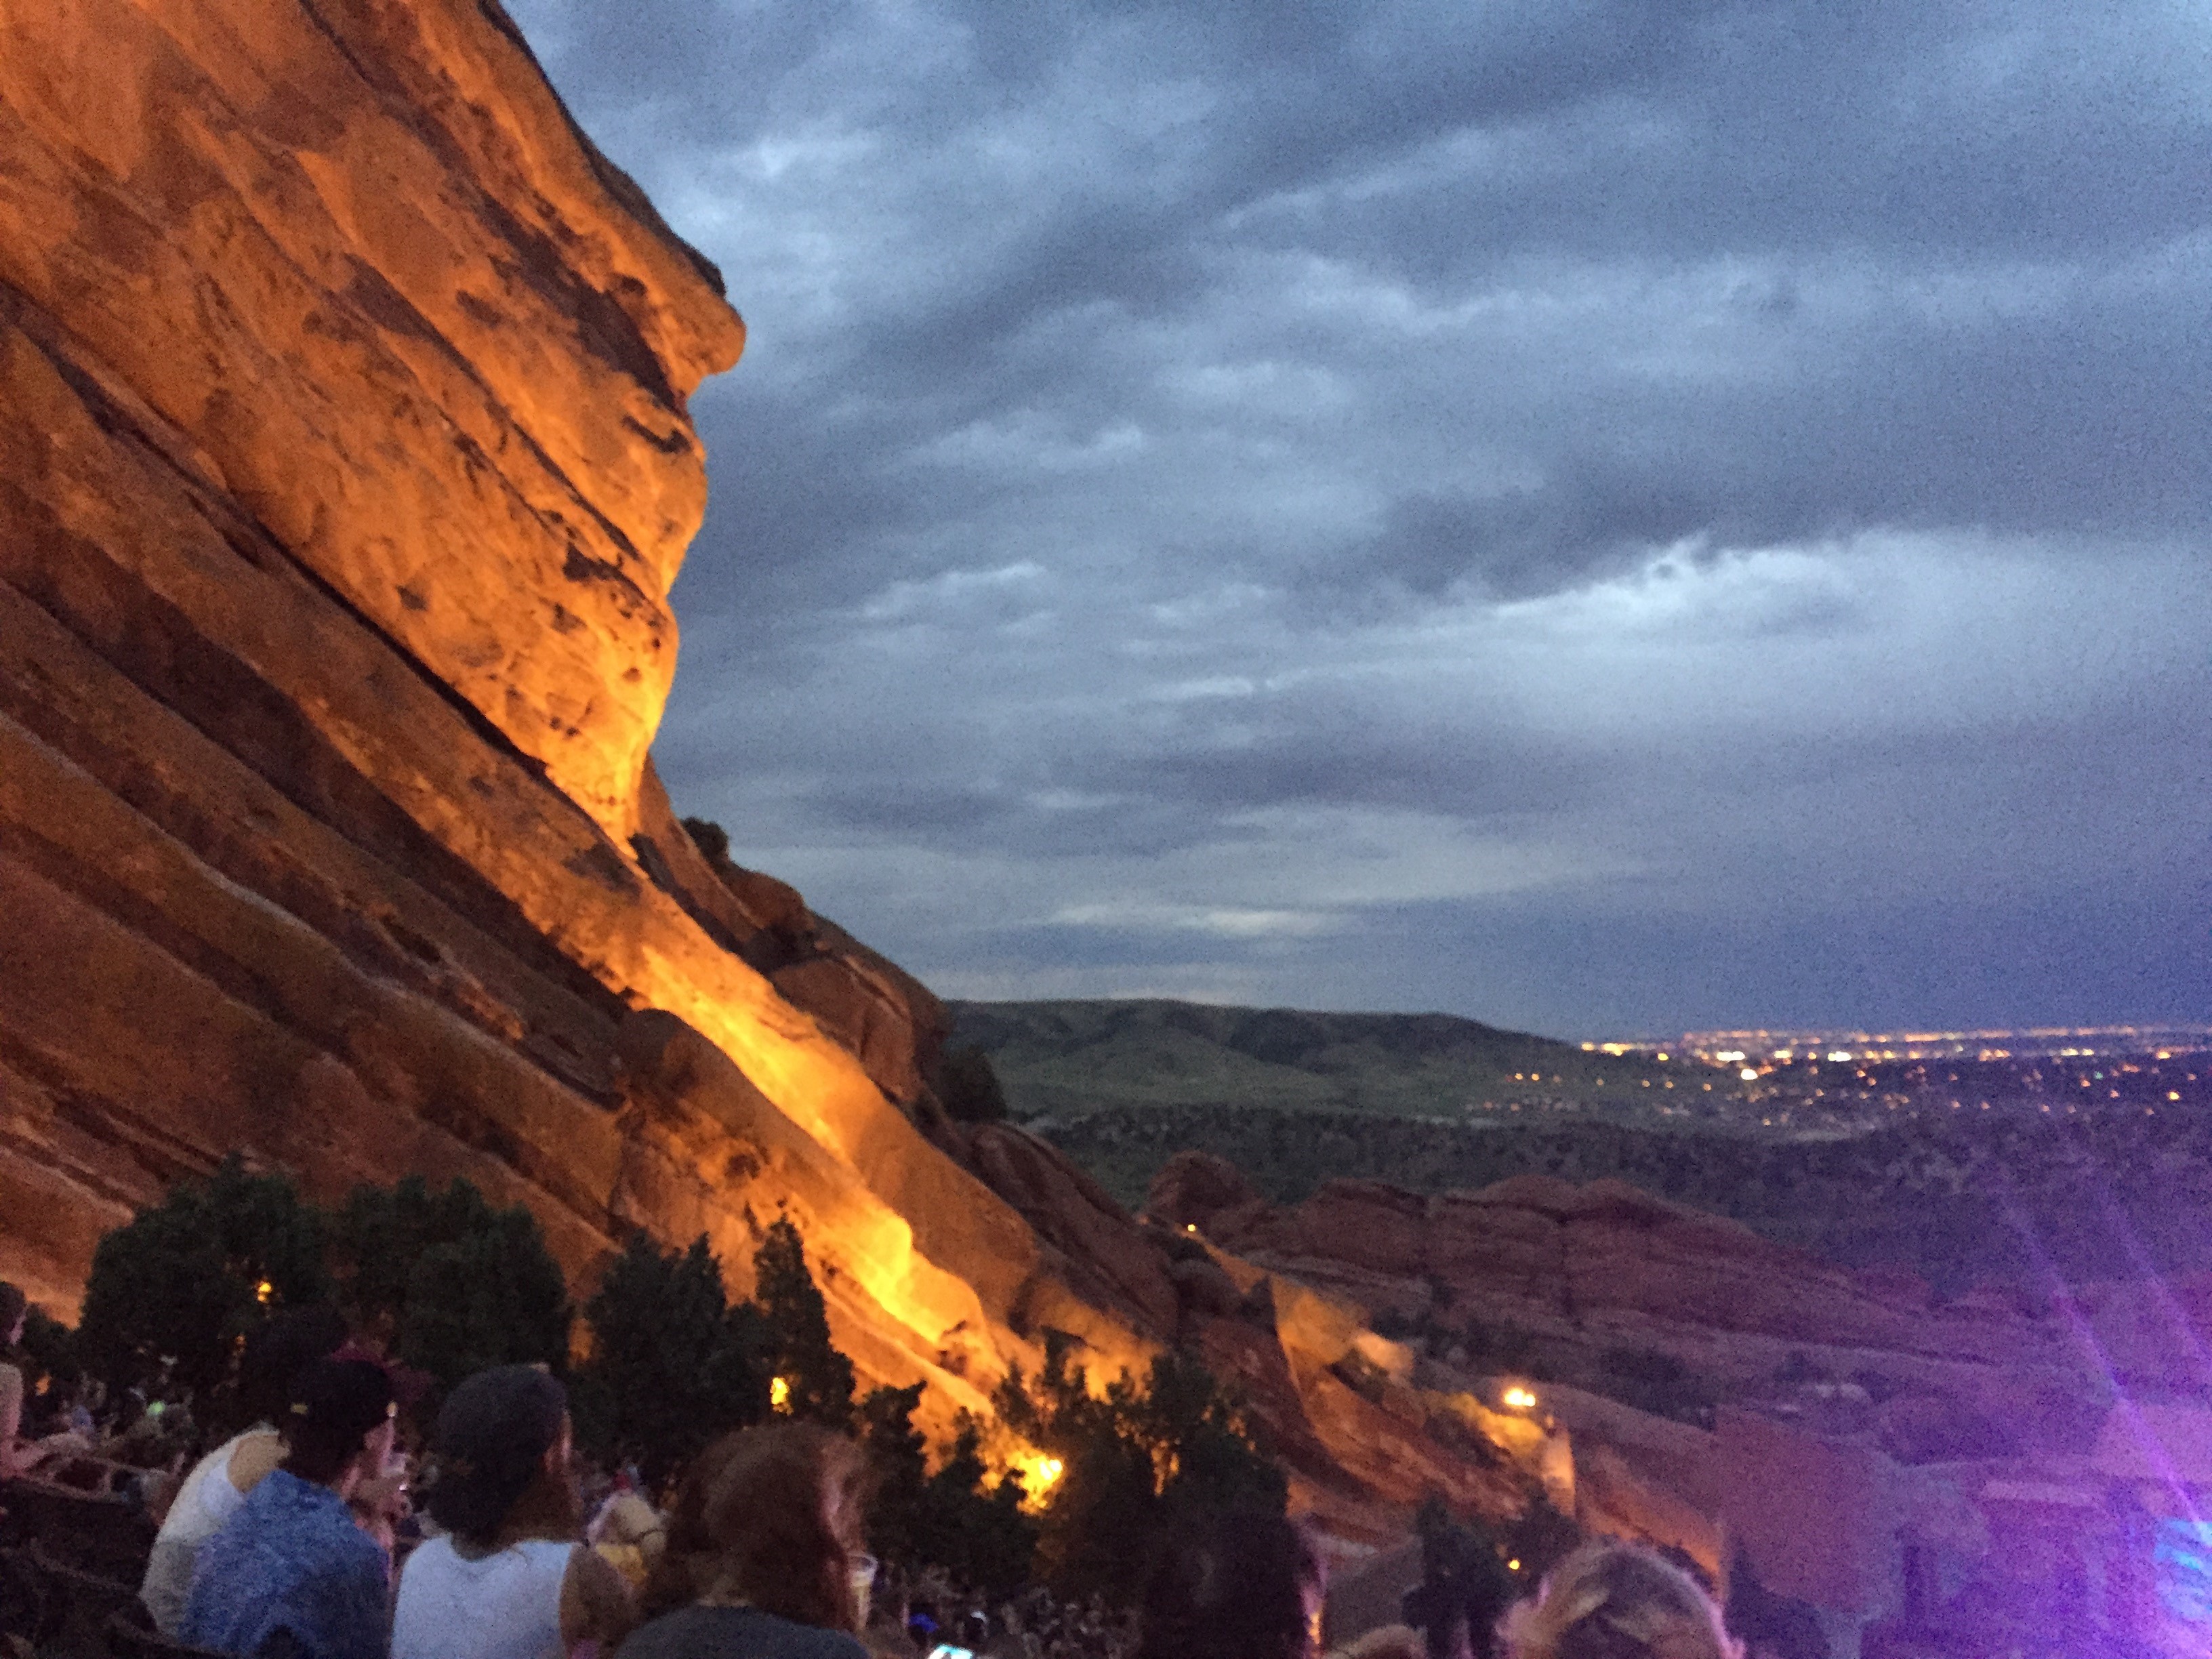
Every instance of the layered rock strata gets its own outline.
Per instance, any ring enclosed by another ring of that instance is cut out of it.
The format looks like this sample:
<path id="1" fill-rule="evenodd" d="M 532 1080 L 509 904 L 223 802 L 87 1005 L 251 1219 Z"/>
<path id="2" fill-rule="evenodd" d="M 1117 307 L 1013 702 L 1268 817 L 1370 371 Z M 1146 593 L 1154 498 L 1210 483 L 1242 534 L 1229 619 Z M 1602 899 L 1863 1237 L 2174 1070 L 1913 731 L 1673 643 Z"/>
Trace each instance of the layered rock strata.
<path id="1" fill-rule="evenodd" d="M 1048 1143 L 1012 1127 L 952 1124 L 933 1096 L 945 1018 L 930 991 L 678 819 L 647 755 L 676 656 L 668 589 L 702 510 L 704 470 L 685 398 L 744 341 L 714 274 L 573 125 L 495 0 L 0 0 L 0 1271 L 62 1313 L 76 1304 L 100 1232 L 233 1151 L 293 1172 L 316 1198 L 404 1174 L 469 1177 L 497 1203 L 527 1203 L 580 1291 L 633 1227 L 674 1244 L 707 1234 L 739 1294 L 764 1225 L 787 1213 L 808 1237 L 839 1341 L 869 1382 L 927 1382 L 924 1420 L 945 1428 L 1058 1329 L 1102 1379 L 1182 1342 L 1242 1386 L 1315 1510 L 1381 1538 L 1429 1488 L 1504 1511 L 1532 1478 L 1484 1439 L 1473 1402 L 1413 1388 L 1410 1360 L 1340 1304 L 1131 1217 Z"/>
<path id="2" fill-rule="evenodd" d="M 530 1206 L 580 1291 L 630 1229 L 678 1244 L 705 1233 L 742 1295 L 755 1242 L 779 1213 L 799 1224 L 824 1283 L 835 1334 L 867 1382 L 927 1382 L 924 1420 L 943 1426 L 1063 1330 L 1101 1380 L 1182 1340 L 1235 1376 L 1291 1460 L 1309 1503 L 1380 1535 L 1431 1483 L 1496 1510 L 1518 1490 L 1487 1449 L 1431 1437 L 1444 1419 L 1374 1364 L 1351 1312 L 1135 1221 L 1049 1145 L 1014 1127 L 951 1123 L 931 1092 L 945 1018 L 926 988 L 678 820 L 647 756 L 675 660 L 668 589 L 703 507 L 704 470 L 685 401 L 702 377 L 733 363 L 744 335 L 716 276 L 572 125 L 495 0 L 0 0 L 0 1272 L 64 1313 L 78 1299 L 99 1233 L 233 1151 L 293 1172 L 319 1199 L 411 1171 Z"/>
<path id="3" fill-rule="evenodd" d="M 408 1170 L 470 1176 L 496 1199 L 529 1202 L 579 1281 L 631 1225 L 678 1241 L 706 1231 L 739 1273 L 765 1221 L 788 1211 L 816 1243 L 843 1334 L 872 1376 L 931 1379 L 935 1401 L 970 1405 L 1047 1323 L 1127 1361 L 1168 1333 L 1097 1273 L 1077 1295 L 1063 1254 L 921 1131 L 941 1018 L 927 993 L 780 890 L 709 861 L 676 821 L 646 755 L 675 661 L 668 588 L 704 505 L 704 466 L 685 404 L 701 378 L 735 361 L 744 333 L 713 272 L 574 129 L 497 4 L 452 0 L 8 0 L 0 5 L 0 1267 L 61 1306 L 74 1303 L 99 1231 L 233 1148 L 292 1169 L 319 1195 Z"/>

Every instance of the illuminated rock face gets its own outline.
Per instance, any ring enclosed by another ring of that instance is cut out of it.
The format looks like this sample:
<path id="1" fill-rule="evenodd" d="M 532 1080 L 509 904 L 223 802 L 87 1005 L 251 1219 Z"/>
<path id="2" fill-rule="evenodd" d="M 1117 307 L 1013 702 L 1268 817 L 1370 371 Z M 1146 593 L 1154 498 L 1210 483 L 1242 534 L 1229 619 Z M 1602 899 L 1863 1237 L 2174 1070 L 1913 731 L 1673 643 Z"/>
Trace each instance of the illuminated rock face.
<path id="1" fill-rule="evenodd" d="M 685 397 L 738 356 L 743 331 L 714 274 L 572 126 L 494 0 L 0 0 L 0 1272 L 62 1312 L 76 1304 L 99 1234 L 232 1151 L 292 1170 L 316 1198 L 408 1173 L 471 1178 L 496 1202 L 528 1204 L 580 1291 L 632 1228 L 678 1245 L 705 1233 L 740 1295 L 767 1224 L 787 1213 L 805 1233 L 840 1341 L 866 1382 L 928 1382 L 921 1420 L 941 1431 L 1060 1329 L 1102 1380 L 1179 1339 L 1238 1375 L 1322 1509 L 1379 1533 L 1434 1480 L 1496 1509 L 1512 1494 L 1488 1468 L 1425 1437 L 1430 1413 L 1401 1387 L 1378 1404 L 1338 1376 L 1364 1337 L 1349 1314 L 1133 1220 L 1051 1146 L 1014 1128 L 949 1123 L 929 1091 L 945 1023 L 934 997 L 769 878 L 737 869 L 680 826 L 647 757 L 676 650 L 665 594 L 703 506 L 703 471 Z"/>
<path id="2" fill-rule="evenodd" d="M 6 278 L 24 301 L 66 330 L 80 361 L 118 380 L 190 449 L 182 468 L 221 490 L 305 569 L 460 698 L 612 834 L 629 834 L 641 767 L 673 672 L 676 638 L 665 595 L 704 507 L 704 465 L 684 403 L 700 379 L 735 362 L 743 332 L 702 263 L 663 231 L 627 184 L 581 145 L 516 41 L 476 7 L 362 0 L 331 6 L 19 1 L 7 7 L 0 82 L 9 174 L 0 200 Z"/>
<path id="3" fill-rule="evenodd" d="M 743 328 L 708 267 L 577 132 L 492 0 L 0 0 L 0 1270 L 64 1308 L 76 1301 L 99 1231 L 234 1147 L 290 1168 L 325 1198 L 362 1179 L 466 1174 L 501 1200 L 529 1202 L 579 1282 L 629 1227 L 716 1240 L 741 1288 L 752 1241 L 780 1211 L 798 1219 L 822 1262 L 838 1329 L 872 1378 L 933 1381 L 935 1406 L 974 1405 L 1046 1322 L 1079 1333 L 1116 1362 L 1140 1358 L 1160 1334 L 1109 1274 L 1085 1273 L 920 1130 L 941 1018 L 929 994 L 766 880 L 713 867 L 677 823 L 646 757 L 675 661 L 667 591 L 704 504 L 704 472 L 685 398 L 738 356 Z"/>

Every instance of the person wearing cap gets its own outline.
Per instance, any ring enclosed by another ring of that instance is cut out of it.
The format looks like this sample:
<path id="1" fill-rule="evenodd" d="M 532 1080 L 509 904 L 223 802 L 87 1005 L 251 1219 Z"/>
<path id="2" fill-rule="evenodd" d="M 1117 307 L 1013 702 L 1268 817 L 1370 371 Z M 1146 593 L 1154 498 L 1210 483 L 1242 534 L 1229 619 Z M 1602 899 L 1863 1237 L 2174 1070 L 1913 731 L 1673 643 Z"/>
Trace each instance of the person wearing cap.
<path id="1" fill-rule="evenodd" d="M 629 1588 L 616 1568 L 580 1540 L 580 1502 L 571 1466 L 572 1430 L 561 1382 L 534 1365 L 510 1365 L 477 1373 L 453 1390 L 438 1415 L 432 1445 L 441 1468 L 428 1499 L 431 1520 L 444 1531 L 414 1551 L 401 1576 L 393 1631 L 392 1659 L 556 1659 L 586 1642 L 610 1652 L 636 1622 Z"/>
<path id="2" fill-rule="evenodd" d="M 348 1501 L 364 1479 L 381 1474 L 392 1452 L 396 1403 L 387 1373 L 372 1362 L 325 1358 L 304 1368 L 295 1381 L 282 1429 L 285 1456 L 200 1550 L 178 1634 L 182 1641 L 251 1659 L 384 1659 L 390 1626 L 386 1610 L 390 1564 L 384 1552 L 355 1522 Z"/>
<path id="3" fill-rule="evenodd" d="M 246 1498 L 278 1465 L 284 1455 L 283 1439 L 274 1425 L 286 1414 L 295 1381 L 304 1367 L 339 1350 L 347 1334 L 342 1316 L 328 1307 L 284 1310 L 247 1336 L 240 1364 L 237 1395 L 250 1427 L 206 1455 L 189 1473 L 173 1501 L 155 1540 L 140 1589 L 140 1598 L 164 1636 L 177 1636 L 200 1550 L 245 1503 Z"/>

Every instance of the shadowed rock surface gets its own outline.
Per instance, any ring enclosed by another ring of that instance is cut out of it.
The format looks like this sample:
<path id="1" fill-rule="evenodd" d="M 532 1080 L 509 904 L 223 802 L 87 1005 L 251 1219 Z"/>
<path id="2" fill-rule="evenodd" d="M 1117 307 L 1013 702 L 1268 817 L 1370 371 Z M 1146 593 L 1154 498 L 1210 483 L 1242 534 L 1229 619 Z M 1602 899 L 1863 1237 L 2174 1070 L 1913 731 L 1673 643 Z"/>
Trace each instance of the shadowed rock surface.
<path id="1" fill-rule="evenodd" d="M 1747 1228 L 1604 1179 L 1581 1185 L 1528 1175 L 1474 1191 L 1422 1194 L 1371 1180 L 1333 1180 L 1297 1206 L 1271 1205 L 1224 1159 L 1189 1150 L 1170 1159 L 1153 1183 L 1149 1212 L 1251 1265 L 1330 1294 L 1461 1370 L 1534 1374 L 1694 1414 L 1700 1384 L 1705 1418 L 1717 1400 L 1743 1399 L 1787 1416 L 1848 1417 L 1911 1461 L 1966 1425 L 2073 1450 L 2095 1429 L 2114 1379 L 2165 1388 L 2203 1380 L 2192 1280 L 2159 1288 L 2094 1283 L 2057 1299 L 1994 1285 L 1944 1298 L 1910 1273 L 1853 1271 L 1760 1237 Z"/>

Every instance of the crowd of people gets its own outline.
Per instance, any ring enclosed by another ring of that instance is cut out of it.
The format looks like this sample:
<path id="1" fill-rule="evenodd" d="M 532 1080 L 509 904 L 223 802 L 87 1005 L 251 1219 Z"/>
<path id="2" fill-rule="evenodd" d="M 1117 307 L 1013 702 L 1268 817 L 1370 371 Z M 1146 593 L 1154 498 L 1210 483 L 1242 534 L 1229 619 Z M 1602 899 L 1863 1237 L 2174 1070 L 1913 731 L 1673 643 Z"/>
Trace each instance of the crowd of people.
<path id="1" fill-rule="evenodd" d="M 1326 1574 L 1312 1537 L 1279 1515 L 1219 1516 L 1163 1543 L 1139 1607 L 1123 1616 L 1097 1604 L 1062 1607 L 1038 1590 L 994 1611 L 963 1601 L 949 1585 L 901 1579 L 866 1553 L 868 1460 L 853 1439 L 814 1424 L 783 1419 L 724 1436 L 697 1457 L 659 1509 L 629 1480 L 580 1470 L 563 1385 L 542 1368 L 514 1364 L 478 1372 L 449 1391 L 428 1425 L 411 1422 L 409 1378 L 354 1346 L 333 1315 L 306 1309 L 269 1319 L 241 1352 L 237 1393 L 252 1423 L 197 1460 L 152 1501 L 161 1517 L 139 1594 L 150 1621 L 169 1638 L 239 1659 L 1320 1659 Z M 1737 1659 L 1712 1603 L 1692 1578 L 1647 1551 L 1601 1540 L 1569 1555 L 1497 1628 L 1495 1650 L 1511 1659 Z M 27 1440 L 21 1371 L 0 1362 L 0 1474 L 21 1475 L 89 1448 L 80 1429 Z M 20 1343 L 25 1308 L 20 1291 L 0 1283 L 0 1346 Z M 1490 1647 L 1492 1632 L 1462 1626 L 1443 1634 L 1442 1659 Z M 1388 1633 L 1360 1644 L 1363 1659 L 1392 1651 Z M 1405 1630 L 1401 1651 L 1421 1652 L 1421 1638 Z"/>

